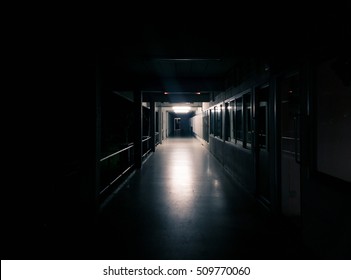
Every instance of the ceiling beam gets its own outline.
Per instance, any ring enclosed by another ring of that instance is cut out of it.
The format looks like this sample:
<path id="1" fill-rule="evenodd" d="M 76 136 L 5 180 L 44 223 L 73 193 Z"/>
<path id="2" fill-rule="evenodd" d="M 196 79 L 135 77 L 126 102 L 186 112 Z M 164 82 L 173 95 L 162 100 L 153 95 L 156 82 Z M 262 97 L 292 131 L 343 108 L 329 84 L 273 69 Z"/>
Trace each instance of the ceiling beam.
<path id="1" fill-rule="evenodd" d="M 223 79 L 219 78 L 161 78 L 139 79 L 125 78 L 121 78 L 113 81 L 111 87 L 115 90 L 119 91 L 128 90 L 138 89 L 143 91 L 166 92 L 164 91 L 173 92 L 197 92 L 220 91 L 224 91 L 224 83 Z"/>
<path id="2" fill-rule="evenodd" d="M 182 94 L 165 94 L 162 92 L 143 92 L 143 101 L 146 102 L 152 102 L 150 101 L 161 102 L 177 103 L 188 102 L 209 102 L 211 99 L 212 94 L 211 93 L 191 94 L 186 93 Z"/>

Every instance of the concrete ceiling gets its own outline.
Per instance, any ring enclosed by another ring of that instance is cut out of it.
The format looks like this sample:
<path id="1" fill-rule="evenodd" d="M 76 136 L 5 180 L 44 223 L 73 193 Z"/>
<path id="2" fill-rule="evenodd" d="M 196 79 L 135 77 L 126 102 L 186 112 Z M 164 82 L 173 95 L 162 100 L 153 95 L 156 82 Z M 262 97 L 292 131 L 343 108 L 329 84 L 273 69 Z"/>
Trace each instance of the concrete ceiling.
<path id="1" fill-rule="evenodd" d="M 299 53 L 309 54 L 320 50 L 326 46 L 333 46 L 345 42 L 339 38 L 344 38 L 346 17 L 325 9 L 324 13 L 315 13 L 301 9 L 301 13 L 297 14 L 288 9 L 284 12 L 262 12 L 250 13 L 250 7 L 246 10 L 241 10 L 241 14 L 219 17 L 201 17 L 201 13 L 184 15 L 179 14 L 175 17 L 165 15 L 154 18 L 147 18 L 139 19 L 132 23 L 128 21 L 116 21 L 113 28 L 102 29 L 98 37 L 98 56 L 106 86 L 115 90 L 142 90 L 155 93 L 161 93 L 165 91 L 192 92 L 200 91 L 208 94 L 214 91 L 222 91 L 224 85 L 223 80 L 226 74 L 244 57 L 272 58 L 282 53 L 287 56 L 293 56 Z"/>
<path id="2" fill-rule="evenodd" d="M 221 80 L 232 67 L 237 55 L 233 56 L 234 49 L 229 42 L 230 34 L 225 34 L 227 23 L 212 25 L 204 23 L 161 23 L 156 24 L 148 23 L 121 31 L 117 36 L 120 40 L 111 40 L 101 48 L 101 57 L 108 72 L 110 80 L 114 80 L 114 86 L 126 88 L 136 84 L 144 90 L 151 91 L 206 91 L 220 89 Z"/>

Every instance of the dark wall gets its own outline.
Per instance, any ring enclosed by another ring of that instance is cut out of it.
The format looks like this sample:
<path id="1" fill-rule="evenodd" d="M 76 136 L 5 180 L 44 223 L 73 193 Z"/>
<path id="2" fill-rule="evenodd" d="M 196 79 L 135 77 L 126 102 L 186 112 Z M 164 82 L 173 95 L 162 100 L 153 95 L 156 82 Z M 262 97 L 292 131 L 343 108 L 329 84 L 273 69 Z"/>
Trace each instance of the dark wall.
<path id="1" fill-rule="evenodd" d="M 151 135 L 150 118 L 150 109 L 146 107 L 143 106 L 143 110 L 142 108 L 143 114 L 143 123 L 142 128 L 143 136 L 149 136 Z"/>
<path id="2" fill-rule="evenodd" d="M 210 136 L 209 141 L 209 147 L 210 151 L 219 161 L 223 166 L 226 172 L 237 182 L 244 188 L 251 193 L 254 194 L 255 190 L 254 180 L 254 176 L 252 176 L 254 165 L 253 160 L 253 156 L 250 150 L 245 149 L 229 143 L 222 140 L 216 137 Z"/>
<path id="3" fill-rule="evenodd" d="M 134 123 L 133 102 L 130 101 L 116 94 L 111 91 L 104 91 L 101 98 L 101 149 L 102 155 L 106 155 L 110 153 L 114 152 L 122 145 L 133 142 L 135 134 Z"/>
<path id="4" fill-rule="evenodd" d="M 303 235 L 305 243 L 318 257 L 334 259 L 351 258 L 351 244 L 350 240 L 351 232 L 350 216 L 351 212 L 351 189 L 350 176 L 351 172 L 350 157 L 350 129 L 351 125 L 350 112 L 350 74 L 350 59 L 342 55 L 320 61 L 314 65 L 314 78 L 311 89 L 314 107 L 312 125 L 313 136 L 311 141 L 310 172 L 304 176 L 302 190 L 302 211 Z"/>
<path id="5" fill-rule="evenodd" d="M 209 149 L 212 154 L 219 160 L 219 162 L 223 164 L 223 140 L 220 139 L 212 136 L 210 136 L 209 141 Z"/>
<path id="6" fill-rule="evenodd" d="M 351 148 L 348 148 L 351 142 L 351 59 L 339 57 L 335 59 L 325 62 L 318 66 L 316 76 L 317 112 L 317 169 L 322 172 L 349 182 L 351 182 Z"/>
<path id="7" fill-rule="evenodd" d="M 302 206 L 303 240 L 308 249 L 311 250 L 316 258 L 333 259 L 351 259 L 351 225 L 350 221 L 351 207 L 351 187 L 349 183 L 328 175 L 316 172 L 313 172 L 307 184 L 303 190 L 302 201 Z"/>
<path id="8" fill-rule="evenodd" d="M 2 207 L 5 223 L 2 223 L 3 234 L 2 259 L 26 259 L 69 258 L 69 245 L 77 244 L 78 229 L 85 228 L 93 219 L 94 206 L 92 200 L 95 172 L 95 139 L 96 135 L 95 124 L 96 120 L 95 79 L 92 69 L 80 60 L 81 51 L 69 50 L 60 47 L 61 51 L 55 55 L 49 55 L 55 50 L 48 51 L 47 55 L 34 55 L 37 67 L 28 71 L 25 76 L 30 82 L 26 91 L 17 91 L 14 112 L 20 107 L 23 111 L 14 117 L 7 121 L 19 135 L 6 132 L 3 138 L 19 136 L 17 146 L 5 146 L 12 152 L 19 152 L 21 156 L 10 155 L 17 160 L 13 165 L 9 161 L 6 166 L 17 169 L 4 188 L 11 190 L 11 195 L 2 195 Z M 19 125 L 15 125 L 14 119 L 19 119 Z M 24 85 L 28 81 L 21 80 Z M 69 45 L 74 48 L 74 43 Z M 66 254 L 62 253 L 67 248 Z"/>
<path id="9" fill-rule="evenodd" d="M 245 148 L 235 146 L 231 144 L 225 142 L 223 145 L 223 159 L 224 167 L 234 178 L 236 180 L 240 183 L 240 185 L 245 187 L 249 192 L 253 194 L 255 193 L 254 176 L 252 176 L 254 166 L 253 157 L 251 150 L 243 149 Z"/>

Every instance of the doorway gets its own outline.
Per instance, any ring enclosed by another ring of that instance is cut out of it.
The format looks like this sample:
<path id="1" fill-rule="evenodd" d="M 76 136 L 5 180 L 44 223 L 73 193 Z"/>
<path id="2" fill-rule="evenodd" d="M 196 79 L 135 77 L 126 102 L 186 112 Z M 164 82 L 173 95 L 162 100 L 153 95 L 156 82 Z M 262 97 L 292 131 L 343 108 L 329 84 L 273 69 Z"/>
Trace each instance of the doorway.
<path id="1" fill-rule="evenodd" d="M 176 136 L 180 136 L 181 134 L 181 118 L 174 118 L 174 135 Z"/>

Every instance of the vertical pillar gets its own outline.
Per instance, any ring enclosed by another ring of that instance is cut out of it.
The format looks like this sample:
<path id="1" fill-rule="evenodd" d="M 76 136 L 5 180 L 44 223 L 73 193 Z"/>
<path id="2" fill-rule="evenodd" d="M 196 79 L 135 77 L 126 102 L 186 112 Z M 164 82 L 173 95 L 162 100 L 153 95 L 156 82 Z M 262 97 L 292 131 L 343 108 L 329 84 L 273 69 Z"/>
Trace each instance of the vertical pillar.
<path id="1" fill-rule="evenodd" d="M 92 215 L 92 220 L 93 224 L 96 222 L 99 204 L 98 198 L 100 183 L 100 169 L 101 147 L 101 99 L 103 84 L 102 71 L 99 58 L 97 64 L 96 79 L 96 83 L 95 106 L 95 114 L 92 114 L 95 119 L 95 130 L 92 131 L 95 136 L 95 141 L 93 142 L 95 145 L 95 151 L 91 157 L 86 161 L 90 163 L 89 164 L 88 172 L 84 177 L 86 181 L 83 185 L 87 188 L 89 188 L 87 199 L 89 207 L 87 211 L 84 211 Z M 87 152 L 87 154 L 91 154 Z M 91 168 L 90 166 L 91 161 Z"/>
<path id="2" fill-rule="evenodd" d="M 155 113 L 155 102 L 152 100 L 151 99 L 150 106 L 150 131 L 151 137 L 150 141 L 151 149 L 152 152 L 155 152 L 155 132 L 156 132 L 155 128 L 156 124 Z"/>
<path id="3" fill-rule="evenodd" d="M 273 184 L 271 184 L 272 194 L 272 208 L 274 212 L 278 215 L 282 213 L 281 191 L 281 187 L 280 165 L 279 167 L 280 160 L 279 156 L 280 152 L 280 144 L 278 138 L 280 134 L 280 122 L 281 106 L 279 105 L 281 102 L 280 97 L 278 93 L 277 84 L 280 80 L 277 78 L 272 76 L 269 81 L 270 89 L 268 103 L 271 108 L 268 113 L 268 128 L 270 128 L 268 138 L 268 149 L 270 149 L 270 160 L 269 162 L 270 178 L 273 178 Z"/>
<path id="4" fill-rule="evenodd" d="M 162 144 L 163 135 L 164 131 L 164 126 L 163 122 L 164 120 L 163 115 L 163 111 L 161 106 L 159 109 L 159 116 L 158 114 L 159 120 L 158 119 L 159 123 L 159 143 Z"/>
<path id="5" fill-rule="evenodd" d="M 135 136 L 134 149 L 135 165 L 137 169 L 141 168 L 142 162 L 142 147 L 143 123 L 142 102 L 142 92 L 139 90 L 135 91 L 134 92 L 134 102 L 135 122 Z"/>

